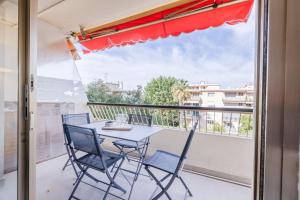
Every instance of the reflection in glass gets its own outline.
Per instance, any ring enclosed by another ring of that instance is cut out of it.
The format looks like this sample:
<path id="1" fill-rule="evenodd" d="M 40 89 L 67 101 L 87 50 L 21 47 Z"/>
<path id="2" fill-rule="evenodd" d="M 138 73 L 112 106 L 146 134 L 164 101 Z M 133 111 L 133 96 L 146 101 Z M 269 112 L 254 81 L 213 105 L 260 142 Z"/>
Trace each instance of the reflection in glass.
<path id="1" fill-rule="evenodd" d="M 10 1 L 6 0 L 0 2 L 0 200 L 4 199 L 8 199 L 12 200 L 17 199 L 17 101 L 18 79 L 18 5 L 17 0 Z"/>

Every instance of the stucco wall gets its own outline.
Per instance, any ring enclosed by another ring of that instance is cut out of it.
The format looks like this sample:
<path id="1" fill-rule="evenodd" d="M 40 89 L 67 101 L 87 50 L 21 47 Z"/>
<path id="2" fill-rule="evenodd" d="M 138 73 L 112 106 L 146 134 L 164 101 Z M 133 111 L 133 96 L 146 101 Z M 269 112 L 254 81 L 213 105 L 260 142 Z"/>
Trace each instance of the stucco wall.
<path id="1" fill-rule="evenodd" d="M 254 151 L 254 140 L 252 139 L 243 138 L 227 136 L 223 136 L 210 134 L 196 133 L 185 164 L 185 169 L 191 170 L 208 175 L 237 182 L 248 185 L 251 185 L 253 175 Z M 153 154 L 155 150 L 160 149 L 180 154 L 184 145 L 188 134 L 186 132 L 168 129 L 163 129 L 155 135 L 151 137 L 150 143 L 151 142 L 148 153 L 149 155 Z M 111 142 L 108 138 L 105 143 L 105 148 L 112 148 Z"/>
<path id="2" fill-rule="evenodd" d="M 253 164 L 254 160 L 253 156 L 254 148 L 254 140 L 252 139 L 224 136 L 209 134 L 205 134 L 197 133 L 194 138 L 186 163 L 186 168 L 192 169 L 207 174 L 247 184 L 251 184 L 251 180 L 253 176 Z M 165 129 L 151 138 L 150 152 L 152 152 L 156 149 L 163 149 L 169 151 L 180 153 L 182 149 L 188 134 L 185 132 Z"/>

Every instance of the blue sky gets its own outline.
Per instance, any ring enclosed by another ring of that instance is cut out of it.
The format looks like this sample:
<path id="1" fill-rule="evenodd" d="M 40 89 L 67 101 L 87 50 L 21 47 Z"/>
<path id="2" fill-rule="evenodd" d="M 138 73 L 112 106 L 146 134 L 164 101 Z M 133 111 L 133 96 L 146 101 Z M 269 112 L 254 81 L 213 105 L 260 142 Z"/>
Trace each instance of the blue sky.
<path id="1" fill-rule="evenodd" d="M 135 89 L 137 84 L 145 86 L 151 79 L 161 75 L 168 76 L 172 76 L 185 79 L 192 83 L 203 81 L 210 83 L 218 83 L 225 87 L 237 87 L 254 82 L 255 19 L 253 10 L 247 23 L 242 23 L 234 26 L 224 25 L 220 27 L 199 31 L 195 31 L 188 34 L 182 34 L 177 37 L 171 37 L 124 47 L 117 47 L 100 52 L 81 55 L 82 59 L 76 62 L 80 76 L 84 84 L 88 83 L 99 78 L 114 82 L 123 81 L 125 89 Z"/>

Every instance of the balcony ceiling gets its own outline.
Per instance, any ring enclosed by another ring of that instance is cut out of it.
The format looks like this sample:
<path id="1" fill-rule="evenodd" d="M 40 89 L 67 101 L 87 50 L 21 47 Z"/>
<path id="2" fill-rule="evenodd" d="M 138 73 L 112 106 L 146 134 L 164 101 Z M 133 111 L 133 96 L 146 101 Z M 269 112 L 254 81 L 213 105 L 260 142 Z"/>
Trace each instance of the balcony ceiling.
<path id="1" fill-rule="evenodd" d="M 153 0 L 149 1 L 133 0 L 88 0 L 84 1 L 80 0 L 39 0 L 38 4 L 39 18 L 61 29 L 66 33 L 71 31 L 78 32 L 81 25 L 86 29 L 92 28 L 96 26 L 100 26 L 109 23 L 134 15 L 162 6 L 172 3 L 185 2 L 192 1 L 190 0 Z"/>

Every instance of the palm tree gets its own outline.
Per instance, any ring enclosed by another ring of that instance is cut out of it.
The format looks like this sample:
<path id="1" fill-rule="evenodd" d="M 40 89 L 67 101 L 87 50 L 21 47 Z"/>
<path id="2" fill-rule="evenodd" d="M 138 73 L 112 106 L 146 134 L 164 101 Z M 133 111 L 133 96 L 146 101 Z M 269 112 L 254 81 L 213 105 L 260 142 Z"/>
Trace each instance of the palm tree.
<path id="1" fill-rule="evenodd" d="M 190 99 L 191 95 L 187 90 L 188 89 L 188 85 L 187 81 L 181 80 L 177 82 L 176 82 L 172 88 L 172 93 L 175 99 L 176 97 L 177 101 L 178 99 L 179 105 L 183 105 L 184 103 L 185 102 Z M 186 112 L 184 109 L 183 113 L 184 117 L 184 121 L 186 130 L 187 130 L 187 123 L 186 116 Z"/>

